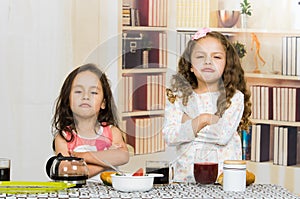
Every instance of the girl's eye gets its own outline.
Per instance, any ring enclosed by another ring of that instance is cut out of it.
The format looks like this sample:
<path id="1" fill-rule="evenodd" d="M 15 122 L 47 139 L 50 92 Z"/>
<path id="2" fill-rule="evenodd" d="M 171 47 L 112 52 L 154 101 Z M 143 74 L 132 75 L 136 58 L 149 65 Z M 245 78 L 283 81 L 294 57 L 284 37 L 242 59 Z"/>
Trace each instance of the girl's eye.
<path id="1" fill-rule="evenodd" d="M 220 55 L 219 55 L 212 56 L 216 59 L 222 59 L 222 56 Z"/>
<path id="2" fill-rule="evenodd" d="M 95 91 L 92 91 L 91 94 L 96 95 L 99 93 Z"/>
<path id="3" fill-rule="evenodd" d="M 79 94 L 83 92 L 79 90 L 75 90 L 74 93 L 75 93 Z"/>

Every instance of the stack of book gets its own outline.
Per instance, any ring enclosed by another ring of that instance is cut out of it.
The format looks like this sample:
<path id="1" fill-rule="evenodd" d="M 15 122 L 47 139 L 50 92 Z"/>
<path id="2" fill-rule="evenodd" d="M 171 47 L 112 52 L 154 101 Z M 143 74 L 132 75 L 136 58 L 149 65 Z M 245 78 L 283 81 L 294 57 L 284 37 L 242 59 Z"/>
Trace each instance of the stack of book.
<path id="1" fill-rule="evenodd" d="M 257 125 L 252 125 L 251 130 L 251 161 L 260 162 L 270 161 L 270 152 L 272 151 L 270 145 L 270 125 L 268 124 L 255 124 Z"/>
<path id="2" fill-rule="evenodd" d="M 250 86 L 252 106 L 252 118 L 255 119 L 270 120 L 283 121 L 287 121 L 291 122 L 300 121 L 300 88 L 282 87 L 277 87 L 255 86 Z"/>
<path id="3" fill-rule="evenodd" d="M 124 3 L 122 7 L 122 22 L 123 26 L 138 26 L 140 25 L 139 14 L 137 9 L 133 8 L 130 4 L 126 4 Z"/>
<path id="4" fill-rule="evenodd" d="M 124 91 L 123 95 L 124 97 L 124 112 L 139 111 L 161 110 L 164 108 L 165 100 L 165 91 L 164 80 L 165 76 L 163 74 L 143 75 L 139 74 L 134 77 L 131 75 L 127 75 L 123 77 L 123 81 Z"/>
<path id="5" fill-rule="evenodd" d="M 182 28 L 189 28 L 200 27 L 198 28 L 207 27 L 216 27 L 218 26 L 217 15 L 218 5 L 218 1 L 216 0 L 177 0 L 177 6 L 176 4 L 177 10 L 177 27 Z"/>
<path id="6" fill-rule="evenodd" d="M 277 165 L 289 166 L 298 164 L 297 163 L 297 139 L 298 141 L 297 134 L 297 127 L 280 127 L 276 126 L 274 129 L 274 158 L 273 163 Z"/>
<path id="7" fill-rule="evenodd" d="M 298 36 L 288 36 L 282 38 L 282 75 L 296 76 L 300 76 L 300 56 L 299 51 L 300 53 L 300 37 Z"/>
<path id="8" fill-rule="evenodd" d="M 161 129 L 163 122 L 163 117 L 159 116 L 156 116 L 152 117 L 138 117 L 130 118 L 126 120 L 126 125 L 127 143 L 134 147 L 134 153 L 137 154 L 146 154 L 153 153 L 166 150 L 165 149 L 165 144 L 162 133 Z"/>
<path id="9" fill-rule="evenodd" d="M 136 1 L 136 10 L 137 8 L 139 14 L 140 26 L 147 26 L 162 27 L 166 27 L 167 25 L 167 10 L 168 12 L 167 5 L 167 0 L 140 0 Z"/>

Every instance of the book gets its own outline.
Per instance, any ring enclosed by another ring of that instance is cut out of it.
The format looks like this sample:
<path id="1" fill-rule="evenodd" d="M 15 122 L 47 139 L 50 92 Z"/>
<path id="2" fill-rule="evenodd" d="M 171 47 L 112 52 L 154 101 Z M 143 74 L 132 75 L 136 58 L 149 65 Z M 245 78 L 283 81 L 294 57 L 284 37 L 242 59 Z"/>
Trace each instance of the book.
<path id="1" fill-rule="evenodd" d="M 279 163 L 279 128 L 280 127 L 276 126 L 274 128 L 274 151 L 273 160 L 273 164 L 278 165 Z"/>
<path id="2" fill-rule="evenodd" d="M 159 68 L 159 61 L 160 43 L 162 40 L 160 42 L 159 36 L 159 34 L 162 32 L 153 32 L 148 34 L 148 37 L 152 44 L 151 46 L 151 50 L 149 52 L 149 68 Z"/>
<path id="3" fill-rule="evenodd" d="M 132 95 L 133 101 L 133 110 L 149 110 L 149 104 L 151 107 L 151 105 L 148 101 L 150 100 L 149 91 L 148 93 L 149 81 L 148 83 L 149 78 L 147 78 L 147 75 L 143 74 L 138 74 L 134 76 L 133 83 L 133 91 Z"/>
<path id="4" fill-rule="evenodd" d="M 290 75 L 295 76 L 296 74 L 296 62 L 297 56 L 296 52 L 297 54 L 296 49 L 296 37 L 294 36 L 292 37 L 291 38 L 291 51 L 290 55 L 291 63 L 290 69 L 291 67 L 290 71 L 291 69 Z"/>
<path id="5" fill-rule="evenodd" d="M 296 114 L 296 121 L 299 122 L 300 120 L 300 110 L 299 112 L 300 108 L 300 88 L 296 88 L 296 110 L 295 108 Z"/>
<path id="6" fill-rule="evenodd" d="M 273 114 L 273 120 L 278 120 L 277 109 L 278 109 L 277 100 L 277 88 L 275 87 L 272 88 L 273 94 L 273 112 L 272 110 Z"/>
<path id="7" fill-rule="evenodd" d="M 256 139 L 256 125 L 252 125 L 251 128 L 251 147 L 250 160 L 252 161 L 256 161 L 256 144 L 257 146 Z"/>
<path id="8" fill-rule="evenodd" d="M 273 91 L 274 91 L 273 87 L 268 87 L 268 91 L 269 95 L 268 100 L 269 100 L 268 105 L 269 110 L 268 111 L 268 118 L 269 120 L 273 120 L 273 115 L 274 111 L 273 108 L 274 110 L 273 101 L 274 103 L 273 96 Z"/>
<path id="9" fill-rule="evenodd" d="M 136 1 L 136 7 L 139 11 L 140 26 L 151 26 L 152 24 L 152 12 L 149 12 L 149 9 L 152 10 L 152 0 L 140 0 Z M 149 24 L 149 20 L 151 19 L 151 24 Z"/>
<path id="10" fill-rule="evenodd" d="M 296 76 L 300 76 L 300 54 L 299 56 L 300 52 L 300 37 L 297 37 L 296 40 Z"/>
<path id="11" fill-rule="evenodd" d="M 270 125 L 268 124 L 260 124 L 256 125 L 256 153 L 255 158 L 256 162 L 262 162 L 269 161 L 270 159 L 269 155 L 270 153 Z"/>
<path id="12" fill-rule="evenodd" d="M 283 127 L 279 127 L 279 131 L 278 142 L 278 163 L 279 165 L 283 165 L 283 141 L 284 133 L 284 129 Z"/>
<path id="13" fill-rule="evenodd" d="M 283 140 L 283 165 L 286 166 L 296 165 L 297 163 L 297 127 L 285 127 L 283 133 L 284 131 Z"/>
<path id="14" fill-rule="evenodd" d="M 282 37 L 282 75 L 287 75 L 287 42 L 288 44 L 287 40 L 287 37 Z"/>
<path id="15" fill-rule="evenodd" d="M 249 131 L 243 130 L 241 131 L 242 147 L 242 159 L 245 160 L 250 160 L 251 158 L 251 127 L 249 127 Z"/>
<path id="16" fill-rule="evenodd" d="M 131 118 L 126 119 L 126 138 L 127 144 L 131 145 L 134 149 L 134 153 L 136 153 L 136 148 L 138 144 L 136 141 L 136 132 L 138 132 L 138 126 L 136 126 L 136 118 L 131 117 Z"/>

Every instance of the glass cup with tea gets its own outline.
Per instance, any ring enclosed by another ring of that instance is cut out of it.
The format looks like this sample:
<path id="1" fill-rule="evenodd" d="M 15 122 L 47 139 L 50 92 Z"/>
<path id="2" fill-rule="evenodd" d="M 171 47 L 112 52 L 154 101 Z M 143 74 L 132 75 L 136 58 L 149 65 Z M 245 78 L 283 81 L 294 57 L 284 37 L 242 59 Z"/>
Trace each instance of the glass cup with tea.
<path id="1" fill-rule="evenodd" d="M 10 181 L 10 159 L 4 158 L 0 158 L 0 181 Z"/>
<path id="2" fill-rule="evenodd" d="M 215 149 L 202 149 L 200 148 L 195 150 L 194 163 L 194 177 L 196 182 L 202 184 L 212 184 L 216 182 L 218 174 L 218 157 L 217 150 Z"/>
<path id="3" fill-rule="evenodd" d="M 146 161 L 146 172 L 147 174 L 152 173 L 156 173 L 165 175 L 162 177 L 158 177 L 154 178 L 154 184 L 167 184 L 171 181 L 169 180 L 170 176 L 170 163 L 167 161 Z"/>

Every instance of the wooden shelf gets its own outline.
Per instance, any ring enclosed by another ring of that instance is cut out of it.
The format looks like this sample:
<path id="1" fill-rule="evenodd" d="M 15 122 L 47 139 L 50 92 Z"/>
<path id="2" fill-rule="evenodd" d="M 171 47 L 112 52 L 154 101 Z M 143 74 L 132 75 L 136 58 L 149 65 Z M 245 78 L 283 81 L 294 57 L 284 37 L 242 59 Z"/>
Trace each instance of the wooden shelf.
<path id="1" fill-rule="evenodd" d="M 270 74 L 260 74 L 250 73 L 246 73 L 245 76 L 247 80 L 248 85 L 268 86 L 273 87 L 289 87 L 300 88 L 300 83 L 299 85 L 300 77 L 298 76 L 289 76 Z"/>
<path id="2" fill-rule="evenodd" d="M 124 69 L 122 70 L 122 74 L 129 74 L 144 73 L 163 73 L 167 72 L 167 68 L 142 68 L 140 69 Z"/>
<path id="3" fill-rule="evenodd" d="M 141 26 L 123 26 L 122 29 L 124 31 L 156 31 L 154 32 L 162 31 L 166 31 L 168 30 L 167 27 L 157 27 Z"/>
<path id="4" fill-rule="evenodd" d="M 281 75 L 271 74 L 267 74 L 251 73 L 247 73 L 244 75 L 248 78 L 267 79 L 273 79 L 284 80 L 288 80 L 299 81 L 300 80 L 300 76 L 291 76 Z"/>
<path id="5" fill-rule="evenodd" d="M 124 112 L 122 113 L 122 117 L 130 117 L 139 116 L 143 116 L 148 115 L 146 116 L 157 115 L 162 115 L 164 114 L 164 110 L 152 110 L 148 111 L 148 110 L 146 111 L 138 111 L 128 112 Z"/>
<path id="6" fill-rule="evenodd" d="M 276 34 L 292 35 L 299 34 L 300 34 L 300 30 L 276 30 L 258 29 L 251 29 L 233 28 L 209 28 L 213 31 L 218 31 L 224 33 L 253 33 L 251 32 L 258 33 Z M 176 31 L 177 30 L 179 32 L 195 32 L 199 30 L 196 28 L 185 28 L 177 27 Z"/>
<path id="7" fill-rule="evenodd" d="M 251 120 L 252 122 L 256 124 L 260 123 L 273 125 L 282 126 L 289 126 L 300 127 L 300 122 L 283 121 L 269 120 L 253 119 L 251 119 Z"/>

